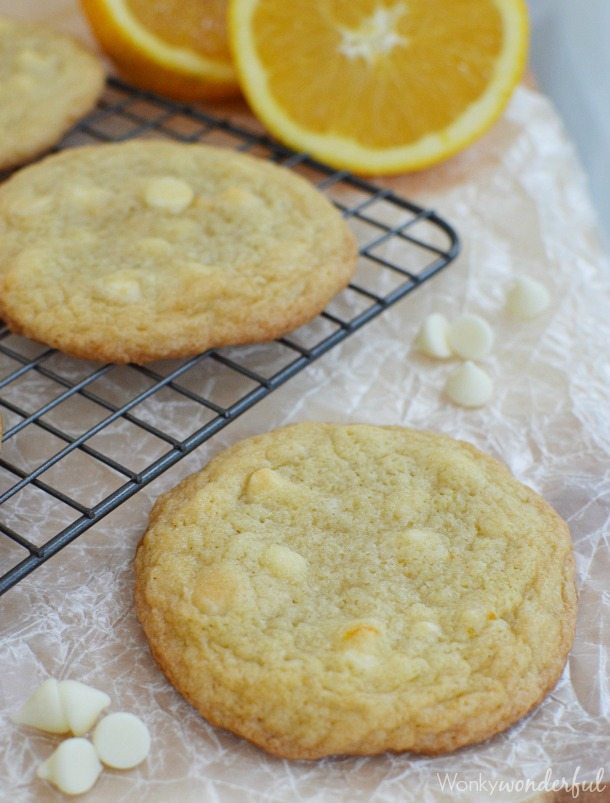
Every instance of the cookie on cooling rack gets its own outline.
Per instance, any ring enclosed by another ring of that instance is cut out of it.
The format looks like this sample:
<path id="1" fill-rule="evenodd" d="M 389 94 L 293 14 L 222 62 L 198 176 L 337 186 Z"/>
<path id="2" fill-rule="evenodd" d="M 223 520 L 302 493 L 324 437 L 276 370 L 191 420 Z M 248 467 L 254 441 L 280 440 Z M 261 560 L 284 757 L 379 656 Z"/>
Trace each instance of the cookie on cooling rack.
<path id="1" fill-rule="evenodd" d="M 212 723 L 235 732 L 274 754 L 295 759 L 312 759 L 328 755 L 409 751 L 435 755 L 486 739 L 511 725 L 540 701 L 558 680 L 573 638 L 575 615 L 574 568 L 568 527 L 543 499 L 513 478 L 504 466 L 470 445 L 440 434 L 397 427 L 304 423 L 245 440 L 216 457 L 203 471 L 188 478 L 157 502 L 135 561 L 137 612 L 156 660 L 171 682 Z"/>
<path id="2" fill-rule="evenodd" d="M 12 330 L 82 358 L 119 363 L 188 356 L 212 347 L 271 340 L 311 320 L 349 280 L 355 268 L 357 248 L 352 233 L 335 207 L 307 181 L 287 169 L 253 157 L 209 146 L 148 140 L 71 149 L 20 171 L 0 188 L 0 315 Z"/>
<path id="3" fill-rule="evenodd" d="M 100 61 L 71 39 L 39 26 L 20 23 L 0 15 L 0 170 L 18 165 L 43 152 L 56 143 L 76 120 L 88 112 L 95 104 L 104 87 L 104 71 Z"/>

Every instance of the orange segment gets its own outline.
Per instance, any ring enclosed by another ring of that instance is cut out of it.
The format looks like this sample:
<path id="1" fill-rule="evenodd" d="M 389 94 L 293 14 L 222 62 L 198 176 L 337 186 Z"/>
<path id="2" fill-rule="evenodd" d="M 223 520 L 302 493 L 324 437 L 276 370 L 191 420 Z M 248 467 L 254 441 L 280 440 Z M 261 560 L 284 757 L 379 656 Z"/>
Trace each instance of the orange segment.
<path id="1" fill-rule="evenodd" d="M 184 100 L 227 97 L 238 93 L 238 87 L 227 40 L 226 22 L 227 0 L 81 0 L 82 7 L 99 42 L 126 78 L 141 87 Z"/>
<path id="2" fill-rule="evenodd" d="M 242 88 L 255 112 L 278 138 L 337 167 L 345 167 L 363 173 L 391 173 L 420 168 L 449 156 L 479 136 L 501 114 L 523 70 L 527 47 L 527 18 L 524 0 L 291 0 L 230 0 L 230 40 Z"/>

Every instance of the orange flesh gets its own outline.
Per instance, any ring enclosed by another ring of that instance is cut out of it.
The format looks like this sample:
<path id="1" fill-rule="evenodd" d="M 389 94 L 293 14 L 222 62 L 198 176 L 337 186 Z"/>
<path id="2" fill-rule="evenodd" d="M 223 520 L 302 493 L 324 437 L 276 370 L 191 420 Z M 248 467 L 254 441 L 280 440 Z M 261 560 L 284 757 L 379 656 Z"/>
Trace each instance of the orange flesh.
<path id="1" fill-rule="evenodd" d="M 226 24 L 227 4 L 226 0 L 126 0 L 126 5 L 139 22 L 170 45 L 188 48 L 200 52 L 213 59 L 230 63 L 231 59 L 228 46 Z"/>
<path id="2" fill-rule="evenodd" d="M 260 0 L 253 21 L 258 55 L 268 76 L 271 93 L 299 126 L 320 134 L 333 134 L 356 140 L 363 146 L 371 148 L 404 147 L 431 133 L 443 130 L 481 96 L 488 85 L 503 42 L 502 20 L 498 11 L 490 6 L 490 0 L 383 0 L 362 0 L 355 5 L 352 0 L 293 0 L 284 4 Z M 357 31 L 380 8 L 396 14 L 393 29 L 400 41 L 369 59 L 361 55 L 349 56 L 339 50 L 345 42 L 343 30 Z M 285 53 L 290 53 L 290 62 L 286 63 Z M 144 4 L 148 0 L 129 0 Z"/>

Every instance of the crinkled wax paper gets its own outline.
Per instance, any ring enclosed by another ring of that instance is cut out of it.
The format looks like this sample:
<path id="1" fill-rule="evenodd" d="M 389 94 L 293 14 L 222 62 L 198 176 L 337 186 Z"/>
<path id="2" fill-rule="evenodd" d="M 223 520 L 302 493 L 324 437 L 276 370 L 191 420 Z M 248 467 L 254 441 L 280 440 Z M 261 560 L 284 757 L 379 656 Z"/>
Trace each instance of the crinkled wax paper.
<path id="1" fill-rule="evenodd" d="M 465 248 L 455 264 L 285 385 L 92 529 L 5 595 L 1 605 L 0 740 L 0 799 L 14 802 L 62 800 L 62 796 L 35 776 L 35 769 L 60 739 L 13 726 L 7 716 L 48 676 L 79 679 L 111 694 L 114 709 L 134 712 L 147 722 L 153 737 L 151 757 L 134 771 L 105 771 L 85 800 L 121 802 L 270 801 L 431 801 L 459 798 L 464 785 L 443 791 L 438 778 L 472 784 L 462 799 L 487 800 L 491 781 L 541 782 L 550 770 L 552 779 L 593 779 L 600 768 L 610 777 L 610 695 L 608 689 L 610 621 L 608 521 L 610 517 L 610 440 L 609 413 L 610 275 L 600 253 L 586 190 L 572 149 L 547 101 L 532 89 L 519 88 L 502 120 L 476 145 L 439 168 L 384 183 L 445 215 L 459 229 Z M 208 726 L 170 686 L 152 660 L 133 611 L 131 561 L 153 499 L 226 445 L 252 434 L 304 419 L 393 423 L 437 429 L 470 441 L 505 461 L 519 479 L 537 489 L 571 524 L 577 563 L 580 603 L 576 642 L 559 685 L 529 717 L 487 743 L 434 759 L 406 755 L 291 763 L 268 756 L 246 742 Z M 493 324 L 497 343 L 484 365 L 495 380 L 495 397 L 487 407 L 469 412 L 448 404 L 441 391 L 452 364 L 433 362 L 414 353 L 410 344 L 424 315 L 437 310 L 451 317 L 467 311 L 481 314 Z M 548 286 L 554 299 L 550 312 L 529 323 L 513 323 L 501 313 L 505 292 L 513 277 L 525 274 L 538 278 Z M 145 465 L 160 449 L 125 423 L 97 437 L 106 454 L 129 445 L 133 466 Z M 14 502 L 13 514 L 34 540 L 43 538 L 66 514 L 57 506 L 42 510 L 26 497 Z M 193 428 L 194 407 L 157 397 L 148 404 L 147 416 L 175 434 Z M 77 457 L 54 470 L 75 494 L 107 490 L 110 477 L 92 471 Z M 38 464 L 52 444 L 26 436 L 8 441 L 6 449 L 21 450 L 20 460 Z M 120 369 L 109 378 L 108 393 L 118 401 L 129 376 Z M 494 800 L 522 800 L 532 795 L 519 787 L 492 795 Z M 71 416 L 95 415 L 83 402 L 55 424 L 69 429 Z M 25 386 L 22 393 L 46 391 Z"/>

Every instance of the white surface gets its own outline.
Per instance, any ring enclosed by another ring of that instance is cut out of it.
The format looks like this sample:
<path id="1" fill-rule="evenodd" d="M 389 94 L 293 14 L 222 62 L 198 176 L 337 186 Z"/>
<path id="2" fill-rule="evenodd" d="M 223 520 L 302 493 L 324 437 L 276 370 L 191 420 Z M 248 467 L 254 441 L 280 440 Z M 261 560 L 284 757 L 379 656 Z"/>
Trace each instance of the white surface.
<path id="1" fill-rule="evenodd" d="M 587 172 L 593 198 L 607 246 L 610 246 L 610 2 L 606 0 L 529 0 L 532 24 L 532 37 L 530 55 L 532 69 L 540 86 L 553 100 L 577 148 L 584 167 Z"/>

